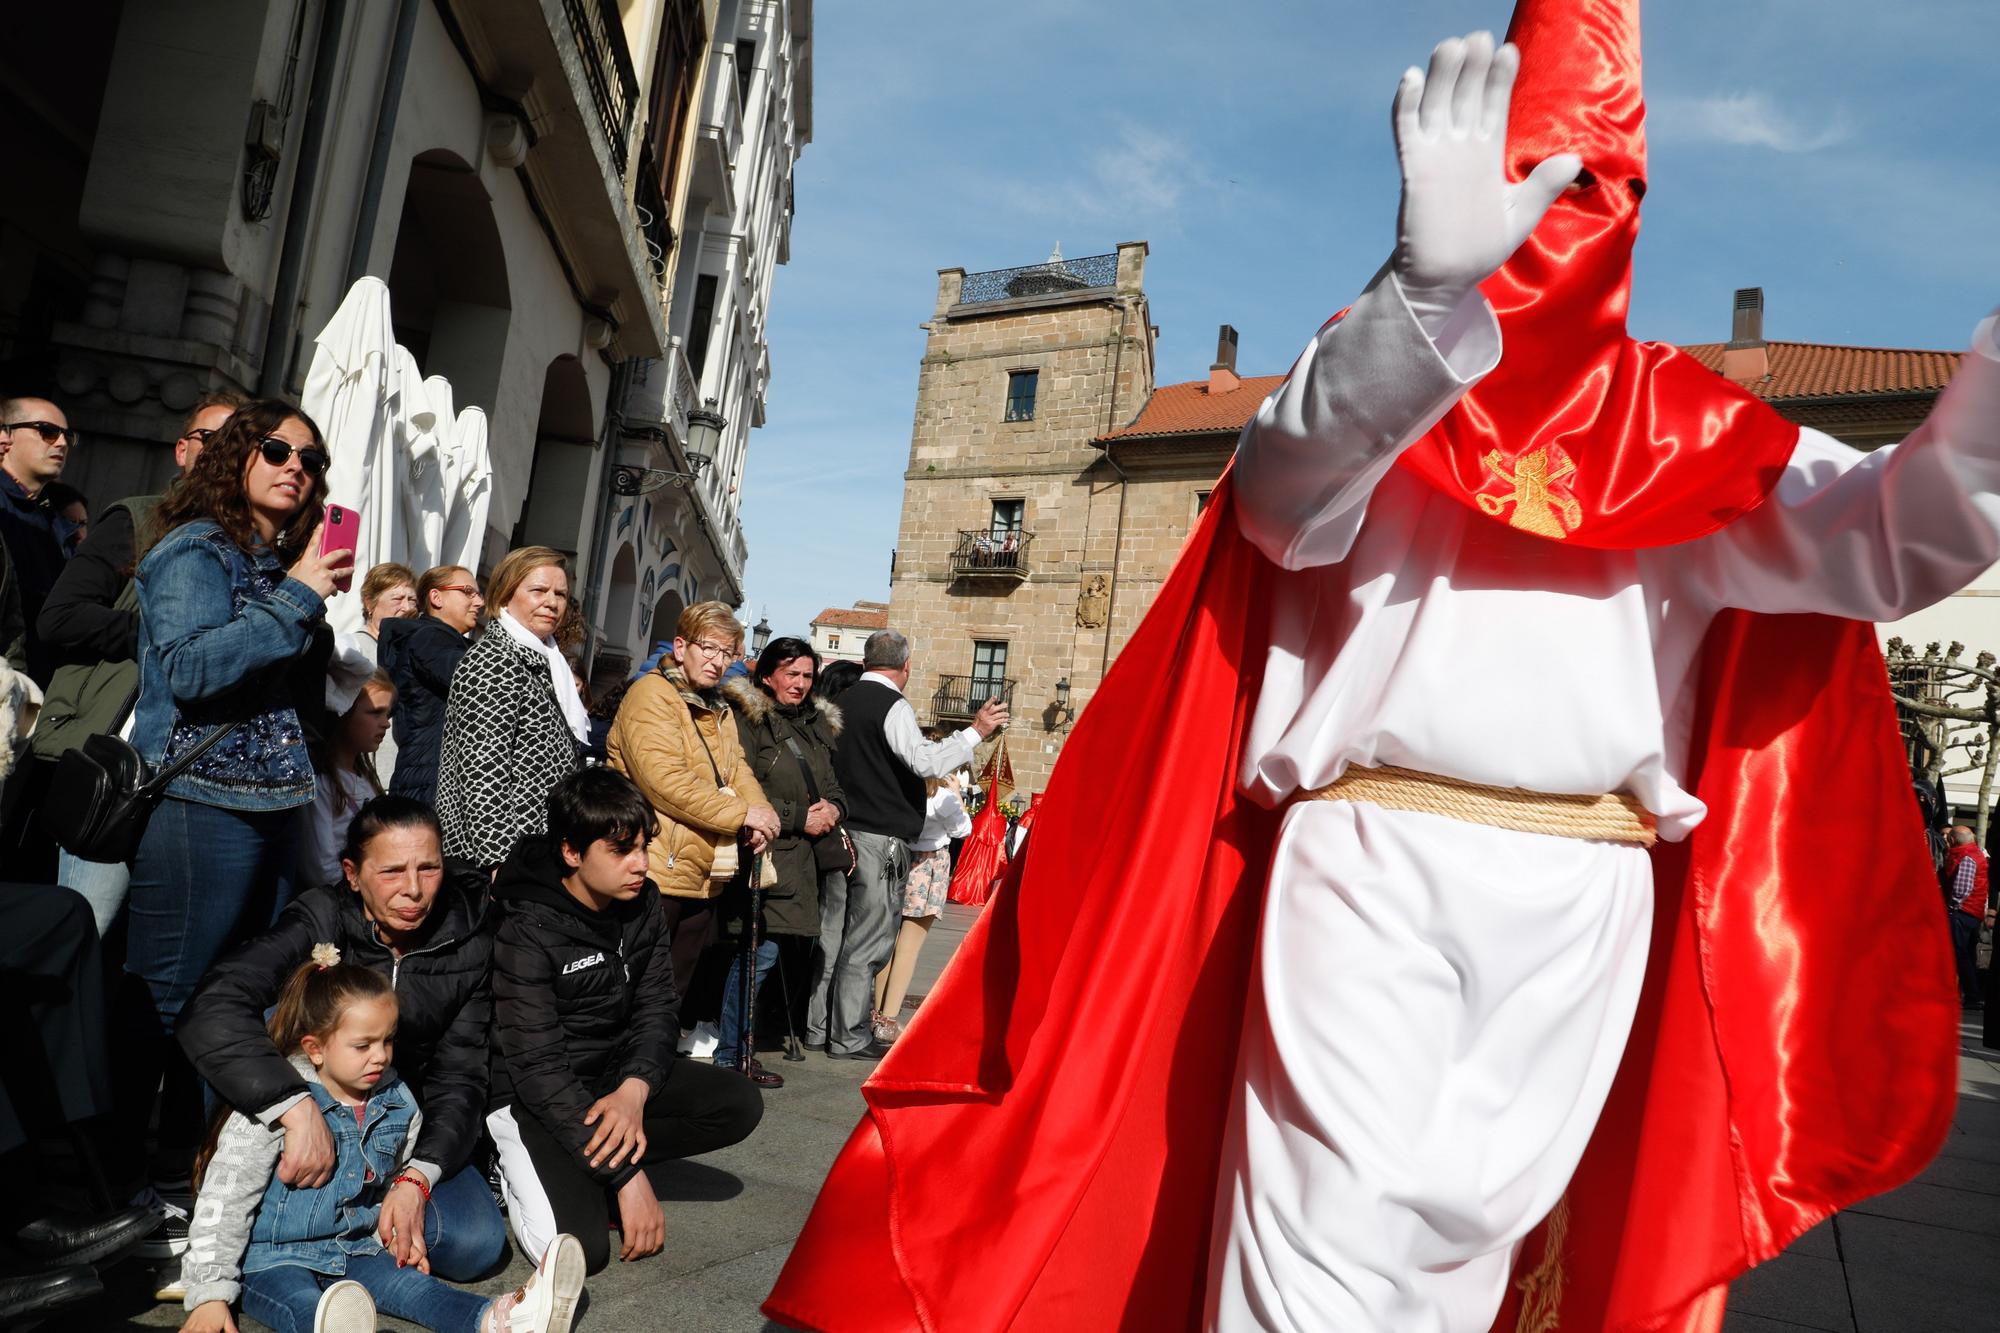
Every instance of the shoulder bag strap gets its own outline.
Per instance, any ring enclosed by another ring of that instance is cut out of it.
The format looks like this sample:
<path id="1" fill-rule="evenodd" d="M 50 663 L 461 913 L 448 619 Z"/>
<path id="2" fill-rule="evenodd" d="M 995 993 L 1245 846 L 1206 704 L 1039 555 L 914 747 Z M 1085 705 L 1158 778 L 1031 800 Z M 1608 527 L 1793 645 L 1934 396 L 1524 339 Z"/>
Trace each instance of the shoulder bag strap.
<path id="1" fill-rule="evenodd" d="M 721 789 L 727 785 L 721 775 L 712 750 L 700 729 L 698 721 L 690 714 L 690 722 L 709 760 L 714 775 L 717 788 Z"/>
<path id="2" fill-rule="evenodd" d="M 818 803 L 821 799 L 808 759 L 795 736 L 788 731 L 784 738 L 784 743 L 793 755 L 801 771 L 810 803 Z"/>

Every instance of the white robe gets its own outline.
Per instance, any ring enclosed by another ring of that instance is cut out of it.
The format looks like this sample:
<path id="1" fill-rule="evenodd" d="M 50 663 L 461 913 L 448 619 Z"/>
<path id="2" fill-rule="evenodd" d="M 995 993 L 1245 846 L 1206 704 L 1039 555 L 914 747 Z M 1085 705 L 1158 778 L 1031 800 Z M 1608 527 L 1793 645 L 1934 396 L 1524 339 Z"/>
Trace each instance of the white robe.
<path id="1" fill-rule="evenodd" d="M 1279 566 L 1274 631 L 1241 778 L 1251 795 L 1271 805 L 1335 780 L 1349 764 L 1396 765 L 1479 782 L 1557 793 L 1630 792 L 1657 816 L 1662 838 L 1684 839 L 1706 812 L 1682 784 L 1696 656 L 1711 618 L 1724 607 L 1892 620 L 1946 596 L 2000 559 L 2000 348 L 1991 317 L 1931 419 L 1905 443 L 1866 455 L 1808 429 L 1768 502 L 1715 534 L 1679 546 L 1641 551 L 1588 550 L 1514 531 L 1391 465 L 1499 360 L 1500 331 L 1485 301 L 1472 297 L 1432 341 L 1386 276 L 1315 342 L 1242 435 L 1234 484 L 1244 533 Z M 1211 1252 L 1211 1328 L 1484 1333 L 1501 1299 L 1514 1246 L 1557 1202 L 1587 1141 L 1620 1058 L 1643 973 L 1652 898 L 1649 857 L 1637 848 L 1496 830 L 1362 804 L 1307 802 L 1289 811 L 1274 854 Z"/>

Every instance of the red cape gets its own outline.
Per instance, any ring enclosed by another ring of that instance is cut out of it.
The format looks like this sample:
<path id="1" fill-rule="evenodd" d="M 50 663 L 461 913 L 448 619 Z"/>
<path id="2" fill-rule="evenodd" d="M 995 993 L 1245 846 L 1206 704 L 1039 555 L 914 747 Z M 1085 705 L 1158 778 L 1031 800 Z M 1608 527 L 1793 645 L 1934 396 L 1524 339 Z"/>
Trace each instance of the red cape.
<path id="1" fill-rule="evenodd" d="M 1239 536 L 1226 476 L 1175 571 L 1080 721 L 1052 778 L 1034 838 L 910 1027 L 863 1090 L 869 1110 L 836 1164 L 764 1311 L 779 1322 L 830 1332 L 1195 1329 L 1202 1315 L 1213 1202 L 1267 867 L 1279 816 L 1238 793 L 1242 742 L 1256 699 L 1274 568 Z M 1705 643 L 1687 783 L 1710 812 L 1688 843 L 1661 845 L 1655 857 L 1656 921 L 1647 980 L 1619 1076 L 1568 1194 L 1568 1226 L 1554 1256 L 1531 1236 L 1521 1265 L 1557 1306 L 1520 1325 L 1568 1330 L 1717 1328 L 1723 1306 L 1717 1288 L 1839 1208 L 1908 1179 L 1934 1154 L 1949 1126 L 1956 1084 L 1956 1002 L 1933 879 L 1871 627 L 1828 617 L 1723 615 Z M 1517 1327 L 1512 1300 L 1495 1328 Z"/>

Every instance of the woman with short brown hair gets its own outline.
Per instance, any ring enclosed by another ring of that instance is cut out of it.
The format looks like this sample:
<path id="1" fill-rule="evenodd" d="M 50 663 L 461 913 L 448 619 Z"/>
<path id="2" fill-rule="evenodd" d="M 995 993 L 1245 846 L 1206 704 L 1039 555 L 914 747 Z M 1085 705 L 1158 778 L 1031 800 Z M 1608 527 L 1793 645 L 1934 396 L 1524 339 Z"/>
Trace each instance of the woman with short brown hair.
<path id="1" fill-rule="evenodd" d="M 520 837 L 545 831 L 547 794 L 576 767 L 589 733 L 588 716 L 555 636 L 570 603 L 566 556 L 552 548 L 536 546 L 510 551 L 491 575 L 485 604 L 493 613 L 478 641 L 464 655 L 453 674 L 446 705 L 435 795 L 446 853 L 486 866 L 498 866 Z"/>

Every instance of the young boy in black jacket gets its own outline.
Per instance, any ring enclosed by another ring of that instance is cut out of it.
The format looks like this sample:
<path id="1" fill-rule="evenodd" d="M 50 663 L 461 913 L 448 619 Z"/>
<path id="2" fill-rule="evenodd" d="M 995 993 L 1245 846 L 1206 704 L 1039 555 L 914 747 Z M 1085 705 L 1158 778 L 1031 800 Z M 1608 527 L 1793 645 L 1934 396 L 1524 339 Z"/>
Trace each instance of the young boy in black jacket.
<path id="1" fill-rule="evenodd" d="M 705 1152 L 743 1140 L 761 1119 L 762 1101 L 754 1086 L 732 1072 L 676 1059 L 677 1003 L 659 893 L 646 878 L 646 849 L 657 825 L 650 804 L 629 779 L 611 769 L 589 768 L 565 778 L 550 793 L 548 834 L 522 839 L 499 871 L 492 897 L 503 913 L 493 949 L 490 1133 L 496 1146 L 514 1235 L 532 1260 L 561 1232 L 578 1236 L 593 1274 L 608 1263 L 612 1203 L 626 1262 L 657 1253 L 663 1245 L 663 1218 L 644 1165 Z"/>

